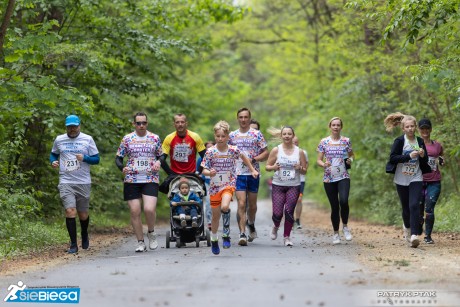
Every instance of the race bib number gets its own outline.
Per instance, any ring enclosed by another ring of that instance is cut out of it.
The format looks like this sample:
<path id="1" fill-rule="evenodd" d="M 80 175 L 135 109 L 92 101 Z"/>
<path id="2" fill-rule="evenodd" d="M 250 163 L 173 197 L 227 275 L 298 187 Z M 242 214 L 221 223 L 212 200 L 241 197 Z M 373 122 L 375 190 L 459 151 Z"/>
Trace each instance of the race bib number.
<path id="1" fill-rule="evenodd" d="M 230 173 L 228 172 L 223 172 L 221 173 L 217 173 L 216 176 L 212 177 L 211 179 L 215 185 L 220 186 L 225 183 L 231 182 L 230 181 Z"/>
<path id="2" fill-rule="evenodd" d="M 433 157 L 427 157 L 429 158 L 428 163 L 430 166 L 432 170 L 432 171 L 436 171 L 437 169 L 437 159 Z"/>
<path id="3" fill-rule="evenodd" d="M 179 144 L 174 147 L 174 153 L 172 158 L 176 161 L 179 162 L 188 162 L 189 151 L 189 147 L 188 144 Z"/>
<path id="4" fill-rule="evenodd" d="M 405 162 L 407 163 L 403 163 L 402 174 L 406 176 L 415 176 L 417 171 L 417 166 L 416 162 Z"/>
<path id="5" fill-rule="evenodd" d="M 281 168 L 279 171 L 280 180 L 283 181 L 287 181 L 294 180 L 295 178 L 295 169 L 291 168 L 287 169 L 285 168 Z"/>
<path id="6" fill-rule="evenodd" d="M 332 179 L 337 179 L 342 178 L 346 170 L 345 167 L 346 166 L 342 163 L 338 165 L 332 165 L 331 168 L 331 175 Z"/>
<path id="7" fill-rule="evenodd" d="M 75 171 L 79 169 L 80 169 L 80 161 L 77 160 L 77 159 L 74 159 L 70 160 L 65 160 L 64 163 L 64 169 L 66 172 L 70 172 Z"/>
<path id="8" fill-rule="evenodd" d="M 150 164 L 152 159 L 150 158 L 137 158 L 135 159 L 134 160 L 134 167 L 133 165 L 134 170 L 140 173 L 144 173 L 151 172 L 152 168 L 151 164 Z"/>

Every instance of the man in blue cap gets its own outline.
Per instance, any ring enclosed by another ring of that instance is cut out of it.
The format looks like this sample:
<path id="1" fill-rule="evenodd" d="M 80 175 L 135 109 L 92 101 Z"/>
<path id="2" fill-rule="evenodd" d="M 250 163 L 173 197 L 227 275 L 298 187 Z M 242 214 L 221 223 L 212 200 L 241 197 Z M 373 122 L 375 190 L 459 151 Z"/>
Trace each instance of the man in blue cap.
<path id="1" fill-rule="evenodd" d="M 89 205 L 91 186 L 90 165 L 98 164 L 100 159 L 98 150 L 92 136 L 80 132 L 80 118 L 76 115 L 68 115 L 65 121 L 66 129 L 66 133 L 58 136 L 55 140 L 50 155 L 50 162 L 53 168 L 59 168 L 59 183 L 58 188 L 65 211 L 66 221 L 66 225 L 70 238 L 70 246 L 67 252 L 73 254 L 78 253 L 76 217 L 78 213 L 81 229 L 82 249 L 89 249 L 89 238 L 88 234 L 89 218 Z"/>

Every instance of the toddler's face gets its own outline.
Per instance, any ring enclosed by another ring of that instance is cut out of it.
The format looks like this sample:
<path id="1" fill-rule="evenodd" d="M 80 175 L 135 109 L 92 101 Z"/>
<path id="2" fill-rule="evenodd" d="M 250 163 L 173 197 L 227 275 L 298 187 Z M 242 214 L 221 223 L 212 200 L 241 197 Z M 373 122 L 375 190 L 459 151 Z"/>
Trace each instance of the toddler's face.
<path id="1" fill-rule="evenodd" d="M 183 184 L 182 186 L 181 184 L 180 191 L 182 195 L 187 195 L 189 191 L 189 187 L 187 185 Z"/>

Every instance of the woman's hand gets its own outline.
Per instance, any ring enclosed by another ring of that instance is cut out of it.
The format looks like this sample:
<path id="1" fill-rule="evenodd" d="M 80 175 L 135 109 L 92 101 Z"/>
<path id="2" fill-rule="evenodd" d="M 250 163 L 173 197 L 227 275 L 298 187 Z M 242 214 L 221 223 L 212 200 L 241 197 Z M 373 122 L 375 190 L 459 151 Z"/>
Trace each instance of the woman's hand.
<path id="1" fill-rule="evenodd" d="M 415 150 L 410 153 L 410 158 L 412 159 L 416 159 L 419 155 L 419 151 Z"/>
<path id="2" fill-rule="evenodd" d="M 423 148 L 420 148 L 418 152 L 419 156 L 423 158 L 425 156 L 425 152 Z"/>

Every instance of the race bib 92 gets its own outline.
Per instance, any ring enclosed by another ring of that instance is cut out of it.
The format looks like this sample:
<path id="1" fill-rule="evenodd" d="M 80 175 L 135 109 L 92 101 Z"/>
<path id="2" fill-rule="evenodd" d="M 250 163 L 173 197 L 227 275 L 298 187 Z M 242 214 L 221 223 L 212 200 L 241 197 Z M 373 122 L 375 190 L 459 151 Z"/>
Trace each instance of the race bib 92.
<path id="1" fill-rule="evenodd" d="M 287 181 L 294 180 L 295 178 L 295 169 L 293 168 L 281 168 L 279 171 L 280 180 L 283 181 Z"/>

